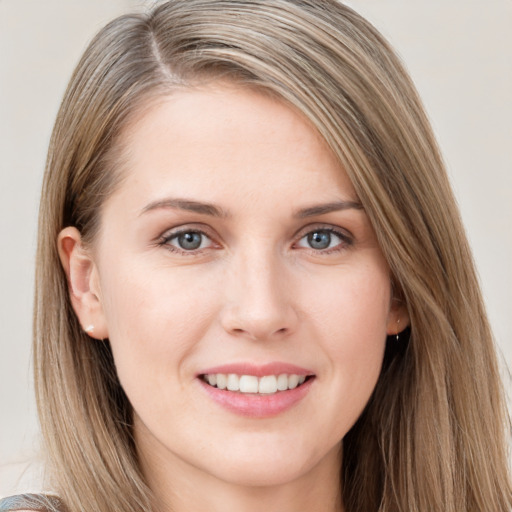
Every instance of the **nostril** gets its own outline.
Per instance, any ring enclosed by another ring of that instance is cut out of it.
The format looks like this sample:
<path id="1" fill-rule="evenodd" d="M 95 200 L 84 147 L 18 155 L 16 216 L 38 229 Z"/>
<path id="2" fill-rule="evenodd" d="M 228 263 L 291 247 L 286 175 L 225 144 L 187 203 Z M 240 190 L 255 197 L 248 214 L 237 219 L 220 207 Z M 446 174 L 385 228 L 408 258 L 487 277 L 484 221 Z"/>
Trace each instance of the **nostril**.
<path id="1" fill-rule="evenodd" d="M 235 303 L 231 302 L 225 305 L 221 313 L 221 323 L 224 330 L 232 335 L 239 337 L 245 336 L 255 340 L 263 340 L 275 338 L 284 338 L 290 335 L 295 329 L 298 317 L 290 304 L 280 304 L 274 305 L 270 304 L 262 305 L 261 302 L 255 301 L 251 302 L 246 298 L 247 302 L 241 301 Z"/>

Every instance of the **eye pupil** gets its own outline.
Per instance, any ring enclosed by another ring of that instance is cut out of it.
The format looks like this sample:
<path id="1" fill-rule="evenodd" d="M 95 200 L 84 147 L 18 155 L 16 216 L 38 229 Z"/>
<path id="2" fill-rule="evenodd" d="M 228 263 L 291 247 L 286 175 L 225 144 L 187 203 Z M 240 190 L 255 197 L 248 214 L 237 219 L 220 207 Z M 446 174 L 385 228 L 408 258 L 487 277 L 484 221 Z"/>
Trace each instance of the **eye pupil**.
<path id="1" fill-rule="evenodd" d="M 179 235 L 177 240 L 180 247 L 185 250 L 193 250 L 197 249 L 201 246 L 202 238 L 202 234 L 195 232 L 187 232 Z"/>
<path id="2" fill-rule="evenodd" d="M 327 231 L 316 231 L 308 235 L 308 242 L 311 247 L 315 249 L 325 249 L 329 247 L 331 242 L 331 234 Z"/>

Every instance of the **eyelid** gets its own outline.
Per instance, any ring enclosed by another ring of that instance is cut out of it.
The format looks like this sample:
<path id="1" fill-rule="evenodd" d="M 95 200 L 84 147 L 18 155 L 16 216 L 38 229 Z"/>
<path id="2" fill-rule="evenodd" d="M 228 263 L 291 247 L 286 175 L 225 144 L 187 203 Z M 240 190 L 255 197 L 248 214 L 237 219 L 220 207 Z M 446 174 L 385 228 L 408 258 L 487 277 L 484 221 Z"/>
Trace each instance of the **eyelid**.
<path id="1" fill-rule="evenodd" d="M 192 256 L 201 254 L 205 250 L 213 248 L 219 249 L 222 244 L 218 242 L 219 236 L 207 225 L 200 223 L 191 223 L 177 226 L 165 230 L 156 240 L 157 245 L 164 246 L 172 252 Z M 299 249 L 308 250 L 316 254 L 328 254 L 331 252 L 338 252 L 348 248 L 354 244 L 354 237 L 349 231 L 336 225 L 321 223 L 314 223 L 301 228 L 294 236 L 293 246 L 296 247 L 298 242 L 311 233 L 317 231 L 326 231 L 332 233 L 340 238 L 341 242 L 337 246 L 325 249 L 318 249 L 303 247 Z M 195 232 L 200 234 L 210 240 L 211 245 L 194 250 L 184 250 L 168 243 L 169 241 L 187 232 Z"/>
<path id="2" fill-rule="evenodd" d="M 321 224 L 311 224 L 300 229 L 295 236 L 294 247 L 301 240 L 308 235 L 316 231 L 326 231 L 332 233 L 340 238 L 342 243 L 338 244 L 342 247 L 337 246 L 321 250 L 304 247 L 300 247 L 300 249 L 309 250 L 316 254 L 328 254 L 331 252 L 338 252 L 351 246 L 354 244 L 354 236 L 347 230 L 338 226 L 319 223 Z"/>
<path id="3" fill-rule="evenodd" d="M 353 234 L 348 230 L 337 225 L 326 223 L 319 222 L 309 224 L 299 229 L 294 236 L 295 239 L 301 238 L 310 233 L 316 231 L 323 230 L 333 232 L 343 238 L 348 240 L 354 238 Z"/>
<path id="4" fill-rule="evenodd" d="M 192 223 L 177 226 L 166 230 L 157 238 L 156 243 L 161 246 L 165 246 L 170 251 L 191 256 L 198 254 L 207 249 L 213 248 L 217 248 L 221 245 L 215 240 L 218 238 L 209 227 L 203 224 Z M 211 244 L 210 246 L 201 248 L 194 250 L 185 250 L 170 244 L 169 241 L 177 237 L 182 234 L 190 232 L 198 233 L 210 240 Z"/>

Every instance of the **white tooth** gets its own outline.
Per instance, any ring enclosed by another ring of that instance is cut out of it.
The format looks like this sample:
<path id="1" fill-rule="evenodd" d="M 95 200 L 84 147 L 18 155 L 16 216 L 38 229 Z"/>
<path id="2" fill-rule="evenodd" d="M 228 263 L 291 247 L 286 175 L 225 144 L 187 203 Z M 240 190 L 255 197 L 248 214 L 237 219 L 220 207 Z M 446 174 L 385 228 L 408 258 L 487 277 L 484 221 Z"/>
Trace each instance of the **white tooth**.
<path id="1" fill-rule="evenodd" d="M 282 374 L 278 376 L 277 381 L 277 389 L 280 391 L 284 391 L 288 389 L 288 375 L 286 374 Z"/>
<path id="2" fill-rule="evenodd" d="M 275 376 L 271 375 L 272 376 L 264 376 L 259 379 L 259 393 L 266 394 L 271 394 L 277 392 L 277 380 Z"/>
<path id="3" fill-rule="evenodd" d="M 210 374 L 206 376 L 208 377 L 207 378 L 208 382 L 211 386 L 215 386 L 217 382 L 217 379 L 215 374 Z"/>
<path id="4" fill-rule="evenodd" d="M 216 374 L 216 378 L 217 386 L 219 389 L 226 389 L 227 385 L 227 376 L 224 374 Z"/>
<path id="5" fill-rule="evenodd" d="M 229 374 L 227 378 L 227 389 L 230 391 L 239 391 L 239 379 L 238 375 L 234 374 Z"/>
<path id="6" fill-rule="evenodd" d="M 306 378 L 305 376 L 300 376 L 299 379 L 298 384 L 300 385 L 304 383 Z"/>
<path id="7" fill-rule="evenodd" d="M 258 378 L 255 376 L 246 375 L 242 375 L 239 380 L 239 388 L 240 392 L 247 393 L 258 393 Z"/>
<path id="8" fill-rule="evenodd" d="M 293 374 L 288 377 L 288 387 L 289 389 L 293 389 L 296 388 L 299 382 L 299 376 L 295 374 Z"/>

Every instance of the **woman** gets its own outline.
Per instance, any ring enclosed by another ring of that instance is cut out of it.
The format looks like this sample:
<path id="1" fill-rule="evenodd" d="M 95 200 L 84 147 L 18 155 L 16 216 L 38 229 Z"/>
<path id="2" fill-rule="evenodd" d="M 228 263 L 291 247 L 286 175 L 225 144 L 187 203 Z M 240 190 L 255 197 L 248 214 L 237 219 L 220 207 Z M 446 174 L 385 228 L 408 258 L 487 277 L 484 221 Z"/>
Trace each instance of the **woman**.
<path id="1" fill-rule="evenodd" d="M 62 501 L 34 497 L 18 505 L 74 510 L 189 510 L 450 511 L 509 511 L 512 503 L 506 456 L 506 416 L 491 337 L 465 236 L 437 147 L 416 92 L 396 56 L 372 26 L 348 8 L 334 2 L 186 0 L 163 3 L 147 15 L 122 16 L 100 31 L 79 63 L 62 104 L 52 138 L 41 202 L 35 318 L 35 361 L 38 404 L 53 485 Z"/>

